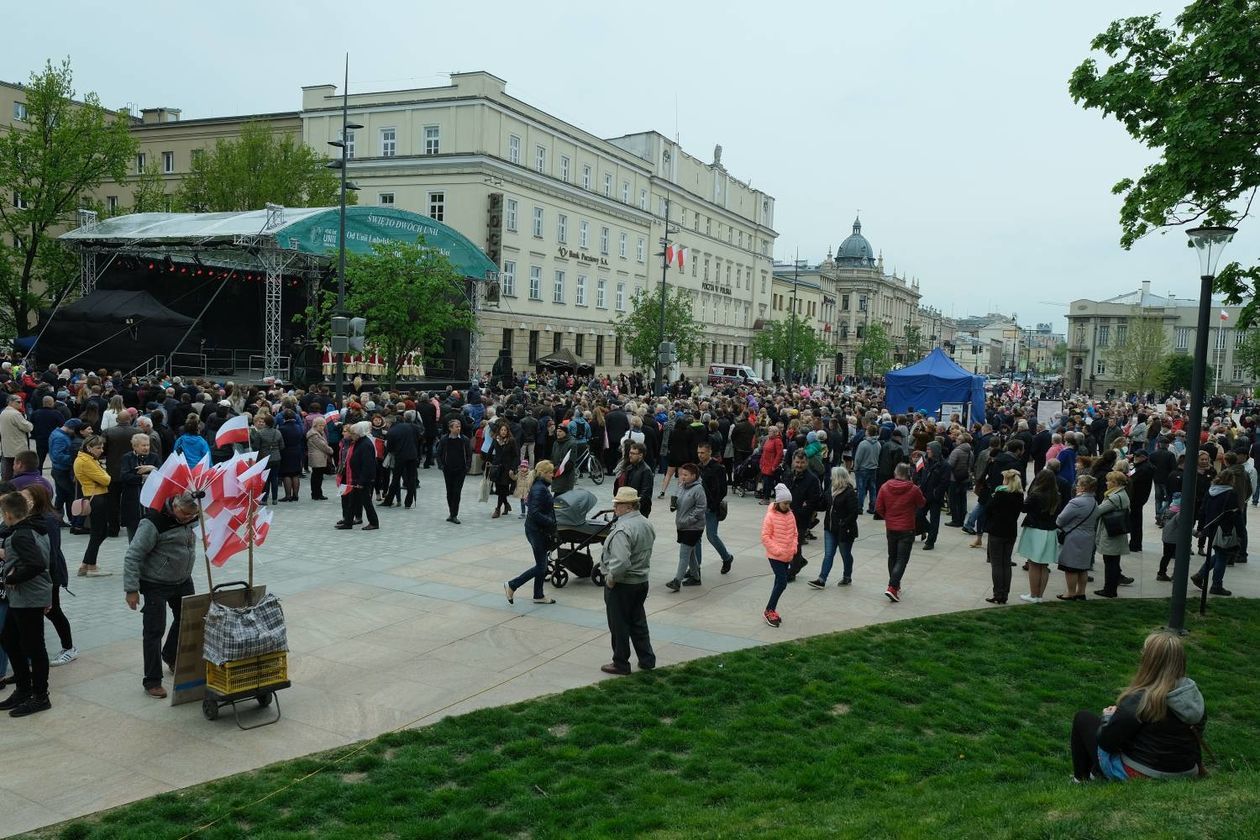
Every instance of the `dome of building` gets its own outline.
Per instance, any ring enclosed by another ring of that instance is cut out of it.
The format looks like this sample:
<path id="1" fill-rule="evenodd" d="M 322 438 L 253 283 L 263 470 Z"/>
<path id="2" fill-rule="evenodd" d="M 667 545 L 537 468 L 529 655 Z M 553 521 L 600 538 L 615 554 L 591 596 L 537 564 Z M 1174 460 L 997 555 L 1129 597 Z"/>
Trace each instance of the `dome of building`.
<path id="1" fill-rule="evenodd" d="M 874 264 L 874 252 L 870 243 L 861 233 L 861 225 L 860 218 L 856 218 L 853 224 L 852 234 L 843 241 L 836 252 L 835 261 L 837 265 L 856 265 L 869 266 Z"/>

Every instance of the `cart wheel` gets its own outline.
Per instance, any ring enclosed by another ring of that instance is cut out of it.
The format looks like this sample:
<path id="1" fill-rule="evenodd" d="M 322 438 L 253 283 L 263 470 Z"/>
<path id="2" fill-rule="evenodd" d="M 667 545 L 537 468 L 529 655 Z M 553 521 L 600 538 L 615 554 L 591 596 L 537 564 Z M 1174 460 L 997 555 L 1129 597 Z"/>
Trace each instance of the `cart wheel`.
<path id="1" fill-rule="evenodd" d="M 256 697 L 257 702 L 260 707 L 266 708 L 272 704 L 273 696 L 273 692 L 267 691 L 265 692 L 260 692 Z"/>
<path id="2" fill-rule="evenodd" d="M 568 572 L 565 569 L 561 568 L 555 571 L 551 578 L 553 585 L 558 588 L 562 588 L 567 584 L 569 576 Z"/>
<path id="3" fill-rule="evenodd" d="M 556 574 L 560 567 L 556 559 L 549 559 L 547 565 L 547 572 L 548 576 Z"/>
<path id="4" fill-rule="evenodd" d="M 746 496 L 747 491 L 743 486 L 737 485 L 735 491 L 738 496 L 742 498 Z"/>
<path id="5" fill-rule="evenodd" d="M 604 586 L 605 582 L 605 577 L 601 570 L 596 566 L 592 570 L 590 578 L 592 583 L 597 586 L 600 587 Z"/>
<path id="6" fill-rule="evenodd" d="M 219 715 L 219 708 L 217 702 L 210 697 L 203 698 L 202 708 L 203 714 L 207 720 L 213 721 L 218 719 Z"/>
<path id="7" fill-rule="evenodd" d="M 604 478 L 604 469 L 602 463 L 597 459 L 592 458 L 590 466 L 590 473 L 592 481 L 597 485 L 602 485 Z"/>

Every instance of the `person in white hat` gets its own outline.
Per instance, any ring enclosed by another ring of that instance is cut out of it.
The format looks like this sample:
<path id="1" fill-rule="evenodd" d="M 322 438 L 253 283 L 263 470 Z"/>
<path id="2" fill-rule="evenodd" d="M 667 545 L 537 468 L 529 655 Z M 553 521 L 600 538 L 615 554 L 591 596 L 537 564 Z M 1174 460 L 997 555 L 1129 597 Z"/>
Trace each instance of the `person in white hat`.
<path id="1" fill-rule="evenodd" d="M 761 537 L 774 578 L 771 595 L 763 615 L 766 624 L 777 629 L 781 624 L 781 618 L 777 611 L 778 600 L 786 588 L 790 565 L 797 552 L 798 544 L 797 522 L 791 508 L 792 495 L 786 484 L 780 483 L 774 487 L 774 502 L 767 510 L 761 530 Z"/>
<path id="2" fill-rule="evenodd" d="M 639 511 L 640 497 L 635 487 L 621 486 L 613 498 L 613 509 L 617 518 L 605 541 L 600 560 L 600 567 L 605 579 L 604 597 L 613 654 L 613 661 L 600 667 L 602 672 L 624 676 L 631 672 L 629 656 L 632 643 L 641 670 L 652 670 L 657 663 L 651 643 L 644 605 L 648 591 L 648 576 L 655 535 L 652 525 Z"/>

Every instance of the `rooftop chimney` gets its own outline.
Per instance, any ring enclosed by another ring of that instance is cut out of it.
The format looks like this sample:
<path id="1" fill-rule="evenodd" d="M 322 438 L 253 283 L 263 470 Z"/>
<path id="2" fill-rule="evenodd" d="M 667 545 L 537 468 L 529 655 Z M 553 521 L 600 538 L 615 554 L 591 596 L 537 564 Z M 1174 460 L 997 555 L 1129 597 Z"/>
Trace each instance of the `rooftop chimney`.
<path id="1" fill-rule="evenodd" d="M 1150 295 L 1151 287 L 1151 281 L 1142 281 L 1142 289 L 1141 289 L 1143 297 Z"/>

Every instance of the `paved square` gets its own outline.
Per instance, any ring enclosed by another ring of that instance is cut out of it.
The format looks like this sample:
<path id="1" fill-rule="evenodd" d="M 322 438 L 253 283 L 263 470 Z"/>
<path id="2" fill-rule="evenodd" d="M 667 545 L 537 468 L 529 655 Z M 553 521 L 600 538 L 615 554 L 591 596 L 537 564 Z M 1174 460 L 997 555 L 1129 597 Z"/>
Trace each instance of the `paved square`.
<path id="1" fill-rule="evenodd" d="M 535 606 L 524 591 L 514 607 L 506 604 L 500 584 L 532 563 L 520 520 L 514 515 L 492 520 L 490 504 L 477 504 L 477 477 L 465 484 L 460 526 L 447 523 L 440 473 L 421 471 L 421 503 L 416 510 L 381 509 L 379 532 L 333 530 L 340 508 L 335 500 L 277 505 L 271 536 L 257 556 L 257 579 L 282 599 L 288 623 L 292 687 L 279 693 L 284 719 L 277 725 L 243 733 L 229 719 L 207 722 L 198 703 L 174 707 L 146 696 L 141 687 L 140 613 L 125 608 L 121 575 L 96 579 L 71 578 L 75 597 L 62 597 L 81 657 L 51 672 L 52 711 L 21 720 L 2 719 L 5 772 L 0 778 L 0 835 L 17 833 L 163 792 L 485 706 L 510 703 L 595 682 L 610 654 L 601 592 L 587 580 L 574 580 L 554 594 L 557 605 Z M 736 559 L 732 573 L 719 576 L 713 549 L 704 543 L 704 586 L 671 593 L 664 586 L 676 565 L 673 519 L 665 502 L 658 502 L 651 519 L 658 531 L 647 610 L 660 666 L 741 648 L 898 619 L 988 606 L 989 570 L 982 551 L 966 547 L 971 537 L 944 526 L 935 551 L 926 554 L 917 543 L 904 582 L 904 602 L 892 605 L 882 595 L 887 575 L 882 524 L 860 518 L 853 586 L 814 591 L 803 583 L 821 563 L 821 538 L 805 551 L 811 564 L 780 601 L 784 624 L 777 631 L 761 622 L 771 580 L 758 535 L 765 509 L 753 499 L 730 496 L 730 514 L 720 533 Z M 1166 597 L 1171 585 L 1154 581 L 1161 546 L 1158 532 L 1148 520 L 1143 554 L 1124 558 L 1125 571 L 1137 580 L 1121 597 Z M 1249 565 L 1229 568 L 1225 584 L 1240 596 L 1260 596 L 1260 583 Z M 101 552 L 102 569 L 120 573 L 126 537 L 107 541 Z M 66 536 L 65 551 L 71 570 L 76 568 L 87 538 Z M 216 583 L 244 577 L 243 554 L 216 573 Z M 1010 609 L 1073 608 L 1023 605 L 1016 600 L 1026 580 L 1017 567 Z M 605 507 L 613 488 L 582 482 Z M 1047 596 L 1064 591 L 1061 573 L 1054 573 Z M 207 589 L 202 565 L 195 575 L 198 591 Z M 56 654 L 56 635 L 48 625 L 45 638 Z"/>

